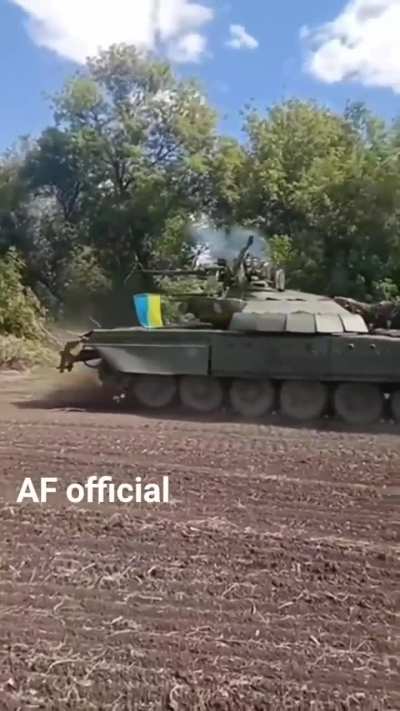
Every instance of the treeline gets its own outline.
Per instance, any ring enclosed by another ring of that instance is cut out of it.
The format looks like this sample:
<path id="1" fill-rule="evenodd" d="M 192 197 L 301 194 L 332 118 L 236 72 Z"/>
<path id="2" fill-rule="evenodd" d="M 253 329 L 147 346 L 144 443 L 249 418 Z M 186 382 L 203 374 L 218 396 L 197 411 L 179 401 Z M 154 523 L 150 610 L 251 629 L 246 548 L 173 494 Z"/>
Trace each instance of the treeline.
<path id="1" fill-rule="evenodd" d="M 189 257 L 190 234 L 187 226 L 204 214 L 219 227 L 250 226 L 264 234 L 273 258 L 287 270 L 289 284 L 303 289 L 364 300 L 396 298 L 400 295 L 400 122 L 389 126 L 369 113 L 363 105 L 350 105 L 342 116 L 310 102 L 289 101 L 261 114 L 250 109 L 244 112 L 244 139 L 241 143 L 218 133 L 218 117 L 195 83 L 178 79 L 168 64 L 139 56 L 132 47 L 116 46 L 87 62 L 85 70 L 72 77 L 54 100 L 54 121 L 37 140 L 24 139 L 0 162 L 0 315 L 0 331 L 20 329 L 16 313 L 21 307 L 21 292 L 11 314 L 4 315 L 7 299 L 4 274 L 20 273 L 28 310 L 38 310 L 34 294 L 55 317 L 75 312 L 96 314 L 113 305 L 114 320 L 121 320 L 124 289 L 131 289 L 136 266 L 184 265 Z"/>

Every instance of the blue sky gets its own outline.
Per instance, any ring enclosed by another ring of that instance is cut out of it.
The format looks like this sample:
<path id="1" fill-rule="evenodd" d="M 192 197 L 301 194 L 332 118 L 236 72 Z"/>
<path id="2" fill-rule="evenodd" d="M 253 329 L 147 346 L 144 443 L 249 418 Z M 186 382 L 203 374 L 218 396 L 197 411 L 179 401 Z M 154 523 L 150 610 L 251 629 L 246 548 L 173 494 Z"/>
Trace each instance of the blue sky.
<path id="1" fill-rule="evenodd" d="M 1 115 L 0 126 L 0 151 L 9 146 L 22 134 L 37 135 L 51 118 L 47 95 L 57 91 L 68 76 L 100 45 L 121 41 L 131 41 L 139 46 L 161 51 L 175 63 L 178 72 L 200 78 L 207 90 L 210 99 L 224 117 L 223 128 L 236 135 L 240 127 L 239 109 L 250 99 L 262 108 L 288 97 L 313 98 L 339 111 L 348 100 L 365 101 L 374 111 L 388 119 L 400 114 L 400 58 L 398 34 L 400 27 L 400 0 L 311 0 L 229 0 L 134 0 L 0 0 L 0 57 L 3 70 L 0 76 Z"/>

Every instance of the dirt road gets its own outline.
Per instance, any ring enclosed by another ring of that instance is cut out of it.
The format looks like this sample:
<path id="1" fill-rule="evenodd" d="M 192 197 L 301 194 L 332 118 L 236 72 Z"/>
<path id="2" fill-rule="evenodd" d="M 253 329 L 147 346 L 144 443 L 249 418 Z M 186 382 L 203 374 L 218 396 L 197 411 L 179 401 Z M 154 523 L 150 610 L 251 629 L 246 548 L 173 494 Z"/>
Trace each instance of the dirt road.
<path id="1" fill-rule="evenodd" d="M 162 419 L 106 410 L 90 391 L 81 390 L 72 407 L 58 395 L 46 401 L 38 396 L 38 380 L 0 376 L 0 708 L 61 710 L 181 710 L 400 709 L 400 498 L 390 497 L 383 487 L 400 483 L 400 431 L 388 428 L 375 434 L 292 429 L 278 424 L 257 425 L 233 422 Z M 105 474 L 116 482 L 159 481 L 164 474 L 170 477 L 170 504 L 73 506 L 63 494 L 66 484 Z M 26 476 L 37 482 L 41 476 L 58 477 L 61 489 L 45 506 L 16 502 L 17 493 Z"/>

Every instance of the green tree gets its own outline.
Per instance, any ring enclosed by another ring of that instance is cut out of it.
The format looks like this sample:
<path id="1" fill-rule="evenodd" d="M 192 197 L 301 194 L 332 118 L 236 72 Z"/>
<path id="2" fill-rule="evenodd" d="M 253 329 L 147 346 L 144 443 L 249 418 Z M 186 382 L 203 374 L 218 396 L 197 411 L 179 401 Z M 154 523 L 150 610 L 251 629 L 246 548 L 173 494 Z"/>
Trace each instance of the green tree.
<path id="1" fill-rule="evenodd" d="M 79 178 L 71 184 L 80 186 L 80 210 L 88 221 L 88 242 L 94 246 L 103 265 L 117 279 L 122 279 L 135 262 L 149 266 L 158 241 L 175 216 L 201 209 L 202 186 L 206 178 L 207 159 L 215 143 L 215 116 L 193 83 L 176 80 L 169 65 L 141 57 L 132 47 L 116 46 L 89 61 L 85 73 L 74 77 L 55 101 L 58 129 L 66 138 L 57 145 L 73 147 L 72 155 L 79 155 Z M 49 161 L 42 151 L 42 159 Z"/>
<path id="2" fill-rule="evenodd" d="M 248 179 L 242 183 L 240 214 L 252 219 L 269 235 L 286 235 L 290 242 L 289 276 L 297 286 L 329 293 L 346 293 L 358 297 L 373 294 L 379 281 L 390 275 L 391 256 L 396 252 L 398 242 L 399 172 L 390 160 L 391 150 L 387 131 L 359 107 L 349 107 L 344 117 L 310 103 L 291 101 L 273 108 L 265 118 L 254 112 L 247 117 Z"/>
<path id="3" fill-rule="evenodd" d="M 73 222 L 79 215 L 79 201 L 82 183 L 82 169 L 76 143 L 70 135 L 54 127 L 50 127 L 44 131 L 33 148 L 28 154 L 21 170 L 21 176 L 26 180 L 31 191 L 40 196 L 54 197 L 66 222 Z"/>

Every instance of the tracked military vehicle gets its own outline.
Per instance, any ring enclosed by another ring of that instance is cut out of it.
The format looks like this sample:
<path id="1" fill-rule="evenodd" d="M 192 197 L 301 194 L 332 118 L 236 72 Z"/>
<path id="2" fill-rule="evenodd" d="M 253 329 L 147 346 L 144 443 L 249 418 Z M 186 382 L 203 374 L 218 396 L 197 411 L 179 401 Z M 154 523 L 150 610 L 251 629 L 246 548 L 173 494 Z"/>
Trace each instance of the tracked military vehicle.
<path id="1" fill-rule="evenodd" d="M 189 272 L 179 271 L 160 273 L 175 279 L 191 276 L 208 281 L 213 278 L 217 290 L 211 295 L 190 293 L 179 297 L 184 304 L 182 321 L 165 326 L 160 309 L 160 296 L 142 294 L 133 297 L 140 326 L 129 328 L 97 329 L 83 335 L 79 340 L 67 343 L 61 354 L 60 372 L 70 371 L 78 361 L 97 368 L 100 380 L 107 392 L 123 395 L 134 403 L 157 411 L 177 402 L 187 410 L 207 414 L 228 406 L 239 415 L 248 418 L 261 418 L 276 411 L 297 422 L 306 422 L 333 415 L 352 425 L 366 425 L 387 417 L 400 421 L 400 338 L 391 331 L 373 331 L 359 314 L 350 312 L 333 299 L 286 289 L 284 272 L 251 257 L 251 238 L 232 265 L 221 259 L 214 267 L 198 267 Z"/>

